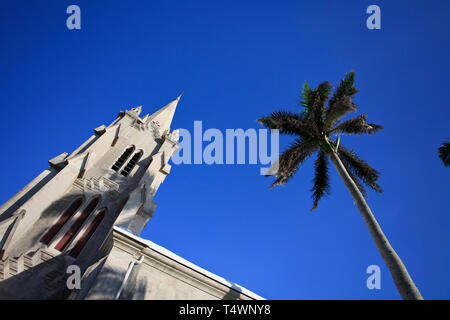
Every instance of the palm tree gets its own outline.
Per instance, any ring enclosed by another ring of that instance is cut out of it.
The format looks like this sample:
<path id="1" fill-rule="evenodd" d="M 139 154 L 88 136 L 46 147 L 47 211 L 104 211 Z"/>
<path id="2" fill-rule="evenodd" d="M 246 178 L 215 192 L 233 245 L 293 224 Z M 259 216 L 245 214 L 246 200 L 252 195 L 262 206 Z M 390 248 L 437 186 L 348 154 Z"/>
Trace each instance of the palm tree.
<path id="1" fill-rule="evenodd" d="M 317 206 L 319 201 L 324 195 L 329 194 L 328 159 L 330 159 L 352 196 L 368 228 L 377 247 L 388 267 L 399 292 L 403 299 L 423 299 L 401 260 L 390 244 L 371 211 L 365 200 L 366 194 L 363 184 L 378 192 L 383 192 L 377 183 L 379 172 L 374 169 L 354 152 L 343 145 L 338 137 L 335 141 L 330 135 L 335 134 L 373 134 L 380 130 L 382 126 L 366 122 L 367 115 L 363 114 L 349 120 L 341 122 L 341 118 L 351 112 L 356 111 L 356 105 L 352 100 L 358 90 L 354 88 L 354 72 L 352 71 L 341 81 L 331 98 L 332 87 L 329 82 L 322 83 L 315 89 L 311 89 L 306 81 L 304 85 L 299 103 L 305 109 L 300 113 L 294 113 L 283 111 L 277 111 L 266 117 L 258 119 L 261 124 L 270 129 L 278 129 L 281 133 L 296 136 L 296 140 L 281 155 L 277 163 L 276 179 L 271 186 L 284 185 L 295 173 L 302 162 L 317 151 L 318 155 L 315 161 L 315 170 L 314 185 L 312 189 L 313 196 L 313 211 Z"/>
<path id="2" fill-rule="evenodd" d="M 450 139 L 449 141 L 442 143 L 442 145 L 438 148 L 439 156 L 443 162 L 446 167 L 450 165 Z"/>

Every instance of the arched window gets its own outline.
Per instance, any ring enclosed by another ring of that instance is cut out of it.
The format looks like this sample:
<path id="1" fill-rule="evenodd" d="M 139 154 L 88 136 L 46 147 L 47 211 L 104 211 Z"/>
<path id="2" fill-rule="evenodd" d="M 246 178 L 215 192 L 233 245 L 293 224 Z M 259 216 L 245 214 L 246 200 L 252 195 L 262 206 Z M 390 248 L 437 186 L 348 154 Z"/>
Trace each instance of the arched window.
<path id="1" fill-rule="evenodd" d="M 127 148 L 114 164 L 112 167 L 113 170 L 117 172 L 119 171 L 119 170 L 126 161 L 134 151 L 136 147 L 132 146 L 128 148 Z"/>
<path id="2" fill-rule="evenodd" d="M 74 247 L 73 247 L 69 253 L 69 255 L 73 257 L 77 257 L 84 247 L 99 225 L 103 219 L 106 213 L 106 209 L 101 209 L 96 215 L 95 217 L 83 234 Z"/>
<path id="3" fill-rule="evenodd" d="M 141 150 L 137 152 L 136 152 L 128 163 L 125 167 L 121 172 L 121 173 L 123 176 L 127 176 L 131 171 L 142 156 L 143 152 Z"/>
<path id="4" fill-rule="evenodd" d="M 95 207 L 99 204 L 100 200 L 100 197 L 97 197 L 90 201 L 90 202 L 84 209 L 80 215 L 60 240 L 54 248 L 60 251 L 63 251 L 73 238 L 79 230 L 90 214 L 94 211 Z"/>
<path id="5" fill-rule="evenodd" d="M 83 203 L 82 198 L 79 198 L 73 202 L 63 213 L 54 225 L 47 231 L 43 237 L 42 236 L 41 242 L 47 245 L 51 242 L 51 241 L 61 229 L 64 225 L 74 214 L 80 207 Z"/>

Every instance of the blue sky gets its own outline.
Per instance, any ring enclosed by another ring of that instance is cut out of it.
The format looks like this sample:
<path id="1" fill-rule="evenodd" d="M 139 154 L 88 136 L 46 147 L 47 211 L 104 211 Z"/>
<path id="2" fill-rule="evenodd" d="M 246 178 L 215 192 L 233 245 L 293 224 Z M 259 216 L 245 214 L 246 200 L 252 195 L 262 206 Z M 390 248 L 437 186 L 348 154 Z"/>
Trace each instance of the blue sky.
<path id="1" fill-rule="evenodd" d="M 93 128 L 113 121 L 120 110 L 142 105 L 145 113 L 156 111 L 184 90 L 172 127 L 192 129 L 194 120 L 202 120 L 204 128 L 261 128 L 254 120 L 276 109 L 299 110 L 295 102 L 305 79 L 313 86 L 327 80 L 334 85 L 351 69 L 356 70 L 357 101 L 360 113 L 367 113 L 369 122 L 380 123 L 386 128 L 375 136 L 343 137 L 341 141 L 382 173 L 379 182 L 384 191 L 382 195 L 369 192 L 368 202 L 391 243 L 404 262 L 425 299 L 450 299 L 450 248 L 448 186 L 450 174 L 437 157 L 437 147 L 450 135 L 448 97 L 450 66 L 450 29 L 447 21 L 450 5 L 449 1 L 211 1 L 57 1 L 5 0 L 0 2 L 0 104 L 2 113 L 0 129 L 3 145 L 0 160 L 0 201 L 6 201 L 48 166 L 46 161 L 63 152 L 71 152 L 91 135 Z M 271 180 L 259 176 L 259 165 L 177 165 L 156 194 L 157 210 L 142 235 L 206 269 L 237 283 L 269 299 L 400 299 L 399 295 L 360 215 L 338 174 L 331 168 L 332 195 L 321 201 L 317 210 L 310 213 L 313 161 L 308 160 L 286 186 L 268 190 Z M 381 7 L 382 30 L 368 30 L 365 25 L 367 6 L 377 4 Z M 81 30 L 67 30 L 65 9 L 72 4 L 79 5 L 82 13 Z M 381 290 L 368 290 L 366 268 L 373 264 L 381 266 Z M 291 141 L 291 137 L 281 136 L 282 149 Z"/>

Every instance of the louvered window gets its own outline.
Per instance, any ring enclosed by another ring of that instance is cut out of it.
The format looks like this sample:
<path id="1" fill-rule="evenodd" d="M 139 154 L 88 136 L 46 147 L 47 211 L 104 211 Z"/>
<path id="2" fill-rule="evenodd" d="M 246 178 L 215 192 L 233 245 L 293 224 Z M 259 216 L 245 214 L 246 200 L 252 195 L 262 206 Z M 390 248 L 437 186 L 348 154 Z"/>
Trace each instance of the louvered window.
<path id="1" fill-rule="evenodd" d="M 119 171 L 119 170 L 131 155 L 134 152 L 135 148 L 134 146 L 127 148 L 123 153 L 117 160 L 112 167 L 113 170 L 117 172 Z"/>
<path id="2" fill-rule="evenodd" d="M 142 156 L 142 151 L 138 151 L 140 152 L 136 152 L 131 159 L 127 164 L 123 170 L 122 169 L 121 173 L 123 176 L 128 176 L 128 175 L 131 171 Z"/>

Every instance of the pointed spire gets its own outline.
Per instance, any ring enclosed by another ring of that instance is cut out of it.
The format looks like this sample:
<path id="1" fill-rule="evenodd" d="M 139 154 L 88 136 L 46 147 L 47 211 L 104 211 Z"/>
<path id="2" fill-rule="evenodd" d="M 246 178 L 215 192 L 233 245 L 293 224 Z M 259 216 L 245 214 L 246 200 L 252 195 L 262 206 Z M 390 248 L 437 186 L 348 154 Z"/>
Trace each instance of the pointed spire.
<path id="1" fill-rule="evenodd" d="M 142 106 L 138 106 L 138 107 L 133 108 L 129 111 L 135 113 L 138 117 L 142 111 Z"/>
<path id="2" fill-rule="evenodd" d="M 169 130 L 177 105 L 180 99 L 182 94 L 162 108 L 153 114 L 147 119 L 146 124 L 148 124 L 153 121 L 154 122 L 158 124 L 162 132 Z"/>

